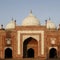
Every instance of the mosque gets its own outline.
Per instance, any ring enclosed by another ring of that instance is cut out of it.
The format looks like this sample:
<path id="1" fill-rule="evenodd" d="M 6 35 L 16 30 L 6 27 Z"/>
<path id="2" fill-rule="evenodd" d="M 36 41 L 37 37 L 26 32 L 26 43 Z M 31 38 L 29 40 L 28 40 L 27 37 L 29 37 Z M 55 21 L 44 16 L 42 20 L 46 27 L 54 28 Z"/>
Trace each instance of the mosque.
<path id="1" fill-rule="evenodd" d="M 36 16 L 33 15 L 32 10 L 26 18 L 24 18 L 24 20 L 22 22 L 21 26 L 17 26 L 16 21 L 17 20 L 12 20 L 7 24 L 5 28 L 3 28 L 3 25 L 1 25 L 0 30 L 0 57 L 1 59 L 10 58 L 39 58 L 37 57 L 41 58 L 40 57 L 44 58 L 48 58 L 46 57 L 51 58 L 59 58 L 60 56 L 60 23 L 58 29 L 55 24 L 50 20 L 52 19 L 49 19 L 45 20 L 45 24 L 43 25 L 42 26 L 39 20 Z"/>

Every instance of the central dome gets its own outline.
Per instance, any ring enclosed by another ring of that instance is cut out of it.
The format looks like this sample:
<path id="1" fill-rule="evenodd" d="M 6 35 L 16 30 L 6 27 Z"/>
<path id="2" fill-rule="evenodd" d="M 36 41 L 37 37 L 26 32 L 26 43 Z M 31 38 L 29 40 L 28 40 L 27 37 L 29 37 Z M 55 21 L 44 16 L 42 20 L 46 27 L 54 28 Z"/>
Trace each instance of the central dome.
<path id="1" fill-rule="evenodd" d="M 32 14 L 32 10 L 29 15 L 30 16 L 28 16 L 23 20 L 22 25 L 23 26 L 39 26 L 40 24 L 39 20 Z"/>

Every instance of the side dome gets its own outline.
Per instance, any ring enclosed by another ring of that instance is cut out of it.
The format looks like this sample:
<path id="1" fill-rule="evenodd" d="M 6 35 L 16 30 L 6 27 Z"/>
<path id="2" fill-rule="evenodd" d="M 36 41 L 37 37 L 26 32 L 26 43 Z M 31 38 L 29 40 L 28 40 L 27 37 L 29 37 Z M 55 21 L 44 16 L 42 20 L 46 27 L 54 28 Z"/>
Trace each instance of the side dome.
<path id="1" fill-rule="evenodd" d="M 14 29 L 15 27 L 15 22 L 16 21 L 12 20 L 7 24 L 5 29 Z"/>
<path id="2" fill-rule="evenodd" d="M 50 29 L 56 29 L 56 25 L 49 19 L 48 21 L 47 19 L 47 28 Z"/>
<path id="3" fill-rule="evenodd" d="M 39 26 L 40 24 L 39 20 L 32 14 L 32 10 L 29 15 L 30 16 L 28 16 L 23 20 L 22 25 L 23 26 Z"/>
<path id="4" fill-rule="evenodd" d="M 1 25 L 0 24 L 0 29 L 2 29 Z"/>

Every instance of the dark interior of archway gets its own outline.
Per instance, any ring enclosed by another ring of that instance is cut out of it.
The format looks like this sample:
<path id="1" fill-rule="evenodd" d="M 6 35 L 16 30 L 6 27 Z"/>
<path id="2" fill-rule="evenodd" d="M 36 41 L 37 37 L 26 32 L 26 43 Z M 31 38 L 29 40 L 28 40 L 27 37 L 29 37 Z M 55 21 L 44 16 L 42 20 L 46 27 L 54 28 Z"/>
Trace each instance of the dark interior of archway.
<path id="1" fill-rule="evenodd" d="M 29 50 L 28 48 L 27 54 L 28 58 L 34 58 L 34 51 L 31 47 Z"/>
<path id="2" fill-rule="evenodd" d="M 28 58 L 27 51 L 27 45 L 31 42 L 35 42 L 34 45 L 36 42 L 36 40 L 31 37 L 30 37 L 26 39 L 23 44 L 23 58 Z M 31 45 L 32 45 L 32 44 L 31 43 Z M 33 52 L 32 51 L 32 53 L 33 53 Z"/>
<path id="3" fill-rule="evenodd" d="M 12 50 L 9 48 L 8 47 L 5 51 L 5 58 L 12 58 Z"/>
<path id="4" fill-rule="evenodd" d="M 55 48 L 52 48 L 49 53 L 49 58 L 57 58 L 57 52 Z"/>

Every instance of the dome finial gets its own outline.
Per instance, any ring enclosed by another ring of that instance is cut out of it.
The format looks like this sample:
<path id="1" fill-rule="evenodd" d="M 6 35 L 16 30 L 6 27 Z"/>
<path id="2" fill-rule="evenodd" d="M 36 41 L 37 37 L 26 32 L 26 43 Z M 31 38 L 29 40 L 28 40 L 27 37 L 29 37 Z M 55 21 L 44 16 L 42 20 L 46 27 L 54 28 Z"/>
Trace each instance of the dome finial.
<path id="1" fill-rule="evenodd" d="M 12 20 L 13 22 L 13 18 L 12 16 Z"/>
<path id="2" fill-rule="evenodd" d="M 29 16 L 33 16 L 32 11 L 31 9 L 29 15 Z"/>
<path id="3" fill-rule="evenodd" d="M 49 19 L 50 20 L 51 20 L 50 16 Z"/>
<path id="4" fill-rule="evenodd" d="M 30 13 L 32 13 L 32 10 L 30 10 Z"/>

